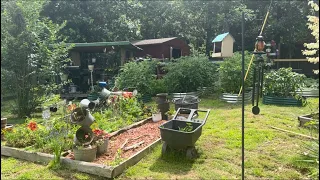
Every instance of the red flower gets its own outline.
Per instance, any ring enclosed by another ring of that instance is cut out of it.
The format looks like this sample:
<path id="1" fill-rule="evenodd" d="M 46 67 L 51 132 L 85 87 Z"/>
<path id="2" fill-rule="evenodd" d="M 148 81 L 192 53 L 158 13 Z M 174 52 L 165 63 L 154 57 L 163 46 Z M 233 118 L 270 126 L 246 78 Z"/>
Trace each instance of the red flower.
<path id="1" fill-rule="evenodd" d="M 104 139 L 109 137 L 109 134 L 103 130 L 99 129 L 94 129 L 93 132 L 94 133 L 96 137 L 100 137 L 101 138 L 102 137 Z"/>
<path id="2" fill-rule="evenodd" d="M 123 97 L 126 98 L 131 98 L 132 96 L 132 92 L 123 92 Z"/>
<path id="3" fill-rule="evenodd" d="M 37 128 L 37 123 L 33 121 L 31 121 L 30 123 L 29 121 L 28 127 L 30 130 L 35 131 Z"/>

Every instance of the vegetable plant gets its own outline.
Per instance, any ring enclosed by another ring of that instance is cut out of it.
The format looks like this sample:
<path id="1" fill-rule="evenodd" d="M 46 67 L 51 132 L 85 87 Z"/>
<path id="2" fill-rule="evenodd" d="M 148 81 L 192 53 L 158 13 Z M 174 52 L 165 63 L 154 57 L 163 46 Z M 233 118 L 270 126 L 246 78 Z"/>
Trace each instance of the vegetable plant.
<path id="1" fill-rule="evenodd" d="M 263 91 L 264 95 L 282 97 L 295 97 L 297 93 L 296 92 L 300 90 L 303 86 L 304 85 L 303 83 L 306 78 L 306 76 L 302 74 L 299 74 L 295 72 L 292 72 L 292 68 L 281 68 L 278 70 L 273 70 L 268 73 L 265 74 L 264 81 Z"/>
<path id="2" fill-rule="evenodd" d="M 235 52 L 233 56 L 228 58 L 225 58 L 223 61 L 220 65 L 219 70 L 219 83 L 221 91 L 225 93 L 238 93 L 242 84 L 241 76 L 242 70 L 241 61 L 242 63 L 242 56 L 240 52 Z M 245 86 L 248 87 L 252 86 L 253 66 L 253 64 L 252 64 L 249 72 L 245 82 Z M 245 51 L 245 67 L 247 68 L 250 61 L 251 54 L 247 51 Z M 245 72 L 247 71 L 246 69 Z"/>
<path id="3" fill-rule="evenodd" d="M 207 56 L 203 55 L 193 56 L 182 57 L 176 60 L 176 62 L 171 62 L 167 64 L 164 68 L 167 72 L 167 73 L 163 78 L 166 85 L 168 89 L 168 92 L 189 92 L 196 91 L 200 87 L 211 87 L 215 85 L 218 76 L 217 71 L 217 65 L 216 65 L 209 61 Z"/>
<path id="4" fill-rule="evenodd" d="M 191 132 L 193 129 L 192 123 L 188 122 L 187 122 L 185 127 L 184 128 L 180 128 L 179 126 L 179 131 L 186 132 Z"/>

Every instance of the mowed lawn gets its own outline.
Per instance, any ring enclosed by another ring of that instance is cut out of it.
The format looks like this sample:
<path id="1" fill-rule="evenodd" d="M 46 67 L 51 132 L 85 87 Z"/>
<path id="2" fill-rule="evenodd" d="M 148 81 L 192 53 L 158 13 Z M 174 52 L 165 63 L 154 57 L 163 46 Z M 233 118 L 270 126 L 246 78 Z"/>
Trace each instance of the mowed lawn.
<path id="1" fill-rule="evenodd" d="M 134 166 L 130 167 L 122 174 L 116 178 L 122 179 L 237 179 L 241 178 L 241 104 L 237 105 L 229 104 L 222 102 L 215 98 L 204 98 L 200 104 L 200 108 L 205 109 L 212 109 L 207 121 L 208 122 L 204 125 L 202 134 L 196 144 L 196 148 L 199 155 L 195 160 L 189 160 L 185 158 L 185 152 L 179 152 L 175 151 L 167 153 L 161 158 L 161 145 L 159 145 L 149 154 Z M 300 107 L 260 105 L 261 110 L 259 115 L 253 115 L 251 112 L 251 104 L 245 106 L 245 179 L 261 179 L 265 178 L 284 179 L 299 179 L 308 178 L 308 175 L 318 167 L 316 164 L 302 162 L 304 149 L 303 147 L 309 140 L 305 138 L 276 130 L 270 127 L 273 126 L 305 135 L 310 135 L 310 131 L 306 128 L 298 127 L 298 121 L 297 116 L 308 114 L 311 112 L 310 106 Z M 53 171 L 42 165 L 1 156 L 1 177 L 5 179 L 102 179 L 104 178 L 64 169 Z M 312 98 L 307 101 L 314 106 L 320 101 L 316 98 Z M 318 137 L 318 131 L 312 135 Z"/>

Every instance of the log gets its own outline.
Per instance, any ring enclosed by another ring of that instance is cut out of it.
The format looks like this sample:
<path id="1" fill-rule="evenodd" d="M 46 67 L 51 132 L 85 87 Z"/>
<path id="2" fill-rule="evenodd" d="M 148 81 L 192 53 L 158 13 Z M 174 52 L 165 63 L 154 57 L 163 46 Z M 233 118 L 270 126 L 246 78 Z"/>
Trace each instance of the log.
<path id="1" fill-rule="evenodd" d="M 270 127 L 273 129 L 274 129 L 285 132 L 289 133 L 303 137 L 315 140 L 318 140 L 318 138 L 312 137 L 307 135 L 301 134 L 294 132 L 279 128 L 272 126 Z"/>
<path id="2" fill-rule="evenodd" d="M 142 141 L 138 143 L 131 146 L 127 147 L 124 148 L 125 151 L 135 148 L 139 147 L 140 145 L 144 143 L 144 141 Z"/>

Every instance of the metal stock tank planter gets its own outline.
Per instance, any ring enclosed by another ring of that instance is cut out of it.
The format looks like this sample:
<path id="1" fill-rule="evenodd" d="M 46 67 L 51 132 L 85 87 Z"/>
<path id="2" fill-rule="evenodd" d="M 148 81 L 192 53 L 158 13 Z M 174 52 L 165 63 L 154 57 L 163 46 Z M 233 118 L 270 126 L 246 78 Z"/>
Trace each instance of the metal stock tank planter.
<path id="1" fill-rule="evenodd" d="M 159 126 L 161 138 L 164 142 L 162 148 L 162 154 L 166 153 L 170 148 L 175 149 L 187 149 L 186 156 L 189 158 L 193 158 L 195 155 L 195 144 L 198 139 L 201 135 L 202 131 L 202 127 L 205 123 L 211 110 L 203 110 L 193 109 L 179 108 L 175 115 L 173 119 Z M 204 112 L 206 113 L 203 119 L 198 119 L 198 112 Z M 190 112 L 189 114 L 184 114 L 182 110 L 186 110 Z"/>
<path id="2" fill-rule="evenodd" d="M 267 95 L 263 96 L 263 104 L 277 105 L 281 105 L 296 106 L 302 106 L 302 99 L 298 99 L 291 97 L 283 97 L 269 96 L 265 96 Z"/>

